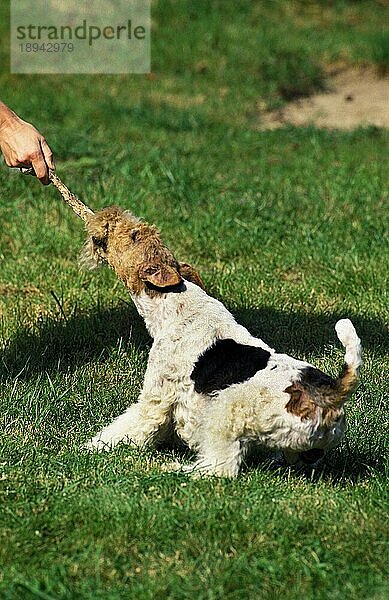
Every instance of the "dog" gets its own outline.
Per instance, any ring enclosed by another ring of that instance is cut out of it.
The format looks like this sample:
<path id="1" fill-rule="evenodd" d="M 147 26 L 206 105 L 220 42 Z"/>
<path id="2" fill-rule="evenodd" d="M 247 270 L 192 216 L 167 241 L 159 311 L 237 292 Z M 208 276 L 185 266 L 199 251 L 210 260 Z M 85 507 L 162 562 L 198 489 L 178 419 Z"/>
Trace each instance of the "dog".
<path id="1" fill-rule="evenodd" d="M 345 349 L 344 366 L 338 378 L 334 379 L 308 363 L 277 352 L 238 323 L 222 303 L 207 294 L 198 273 L 188 264 L 179 263 L 162 241 L 157 229 L 117 207 L 110 207 L 87 217 L 88 238 L 83 255 L 84 261 L 92 267 L 105 262 L 115 271 L 128 290 L 153 339 L 142 389 L 139 400 L 85 444 L 88 450 L 111 450 L 120 442 L 138 446 L 162 443 L 173 430 L 198 455 L 194 463 L 182 468 L 184 472 L 233 478 L 237 476 L 249 444 L 256 443 L 283 453 L 288 464 L 299 462 L 314 463 L 341 440 L 345 430 L 344 404 L 354 389 L 361 364 L 361 343 L 350 320 L 342 319 L 335 324 L 336 333 Z"/>

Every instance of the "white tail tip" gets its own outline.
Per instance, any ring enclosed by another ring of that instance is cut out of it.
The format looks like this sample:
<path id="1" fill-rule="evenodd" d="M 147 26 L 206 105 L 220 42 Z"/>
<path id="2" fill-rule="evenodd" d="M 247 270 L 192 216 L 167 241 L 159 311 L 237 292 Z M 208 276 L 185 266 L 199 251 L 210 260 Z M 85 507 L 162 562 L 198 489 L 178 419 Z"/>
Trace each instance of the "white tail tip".
<path id="1" fill-rule="evenodd" d="M 341 319 L 336 323 L 335 328 L 338 337 L 346 351 L 345 360 L 346 364 L 350 365 L 355 369 L 359 368 L 361 364 L 361 343 L 356 331 L 352 323 L 349 319 Z"/>
<path id="2" fill-rule="evenodd" d="M 345 348 L 351 344 L 354 344 L 358 338 L 356 331 L 352 323 L 349 319 L 341 319 L 336 323 L 335 328 L 338 337 L 340 341 Z"/>

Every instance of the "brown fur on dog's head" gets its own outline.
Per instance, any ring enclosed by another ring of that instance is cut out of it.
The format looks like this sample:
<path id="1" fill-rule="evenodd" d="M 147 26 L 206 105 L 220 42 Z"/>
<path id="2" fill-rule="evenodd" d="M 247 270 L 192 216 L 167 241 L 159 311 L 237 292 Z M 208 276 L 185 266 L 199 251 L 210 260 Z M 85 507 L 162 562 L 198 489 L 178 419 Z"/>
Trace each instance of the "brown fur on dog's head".
<path id="1" fill-rule="evenodd" d="M 131 293 L 138 295 L 142 290 L 147 290 L 150 295 L 156 292 L 155 288 L 161 288 L 161 292 L 182 283 L 183 276 L 187 278 L 186 274 L 191 269 L 197 277 L 196 283 L 202 282 L 196 271 L 188 265 L 183 265 L 183 271 L 181 275 L 180 266 L 172 253 L 162 242 L 157 228 L 139 220 L 128 211 L 124 211 L 118 207 L 114 206 L 104 209 L 88 217 L 86 224 L 89 237 L 86 243 L 81 260 L 91 268 L 95 267 L 102 263 L 108 263 L 124 283 Z"/>

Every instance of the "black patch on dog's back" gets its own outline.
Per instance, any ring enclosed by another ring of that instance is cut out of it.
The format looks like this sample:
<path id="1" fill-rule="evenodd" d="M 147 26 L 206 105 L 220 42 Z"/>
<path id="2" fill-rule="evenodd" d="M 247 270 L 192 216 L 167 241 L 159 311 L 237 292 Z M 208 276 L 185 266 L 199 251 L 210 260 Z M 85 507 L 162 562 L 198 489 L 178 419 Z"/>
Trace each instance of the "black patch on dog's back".
<path id="1" fill-rule="evenodd" d="M 216 391 L 227 388 L 233 384 L 241 383 L 251 378 L 259 370 L 266 368 L 270 356 L 269 352 L 261 348 L 237 343 L 232 339 L 217 340 L 218 341 L 204 352 L 198 359 L 191 374 L 191 378 L 194 382 L 195 391 L 199 393 L 209 394 Z"/>
<path id="2" fill-rule="evenodd" d="M 333 388 L 336 384 L 335 380 L 331 377 L 315 367 L 307 366 L 302 369 L 299 376 L 299 380 L 301 384 L 306 386 L 319 388 L 324 387 Z"/>

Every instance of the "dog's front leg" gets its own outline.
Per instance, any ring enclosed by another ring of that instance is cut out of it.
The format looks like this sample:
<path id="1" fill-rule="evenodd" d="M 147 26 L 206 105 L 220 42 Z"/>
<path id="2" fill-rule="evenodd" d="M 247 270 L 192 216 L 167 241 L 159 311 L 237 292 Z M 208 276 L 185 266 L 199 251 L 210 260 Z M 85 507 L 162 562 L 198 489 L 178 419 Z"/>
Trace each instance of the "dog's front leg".
<path id="1" fill-rule="evenodd" d="M 130 406 L 124 413 L 119 416 L 109 425 L 86 443 L 85 448 L 89 450 L 110 450 L 121 442 L 138 446 L 153 442 L 163 426 L 166 426 L 171 418 L 171 404 L 152 394 L 144 394 L 137 403 Z"/>
<path id="2" fill-rule="evenodd" d="M 233 478 L 237 477 L 246 449 L 246 444 L 242 441 L 238 439 L 234 440 L 220 439 L 207 440 L 200 448 L 199 457 L 195 463 L 182 467 L 183 472 L 197 476 L 213 476 Z"/>

